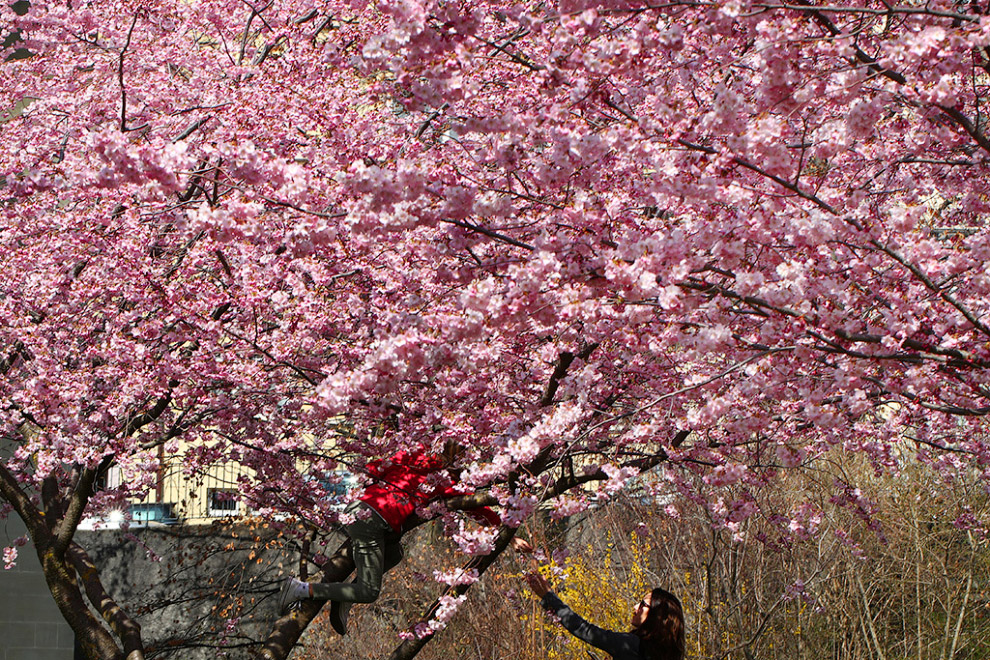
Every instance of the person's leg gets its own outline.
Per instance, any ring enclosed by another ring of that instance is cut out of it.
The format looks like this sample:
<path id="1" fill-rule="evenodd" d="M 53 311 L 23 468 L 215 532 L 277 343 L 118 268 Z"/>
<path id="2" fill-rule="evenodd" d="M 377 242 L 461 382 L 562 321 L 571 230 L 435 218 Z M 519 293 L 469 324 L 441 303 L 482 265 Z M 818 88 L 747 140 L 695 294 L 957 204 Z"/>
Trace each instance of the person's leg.
<path id="1" fill-rule="evenodd" d="M 383 573 L 387 572 L 399 564 L 404 556 L 400 540 L 400 535 L 393 533 L 386 535 L 383 556 Z M 350 609 L 354 603 L 345 601 L 333 601 L 330 610 L 330 622 L 335 631 L 342 635 L 346 635 Z"/>
<path id="2" fill-rule="evenodd" d="M 395 561 L 394 552 L 390 544 L 386 544 L 386 538 L 391 535 L 392 530 L 377 513 L 368 510 L 367 504 L 356 508 L 359 513 L 369 513 L 345 528 L 352 541 L 352 557 L 355 563 L 356 575 L 354 581 L 349 583 L 310 583 L 312 598 L 342 602 L 356 602 L 367 603 L 376 600 L 380 592 L 382 577 L 386 568 L 386 547 L 390 548 L 389 553 L 389 561 Z"/>

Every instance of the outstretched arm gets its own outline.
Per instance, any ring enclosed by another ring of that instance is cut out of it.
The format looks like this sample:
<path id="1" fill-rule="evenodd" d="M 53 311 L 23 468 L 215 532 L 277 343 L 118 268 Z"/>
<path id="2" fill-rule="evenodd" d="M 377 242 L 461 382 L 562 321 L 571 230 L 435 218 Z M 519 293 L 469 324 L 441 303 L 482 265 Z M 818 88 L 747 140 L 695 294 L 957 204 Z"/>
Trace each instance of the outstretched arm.
<path id="1" fill-rule="evenodd" d="M 617 632 L 603 629 L 588 622 L 574 612 L 549 590 L 549 583 L 545 577 L 535 572 L 526 575 L 526 579 L 534 593 L 541 598 L 541 603 L 545 609 L 557 616 L 563 626 L 576 637 L 608 653 L 617 659 L 632 658 L 639 658 L 640 639 L 634 634 Z"/>

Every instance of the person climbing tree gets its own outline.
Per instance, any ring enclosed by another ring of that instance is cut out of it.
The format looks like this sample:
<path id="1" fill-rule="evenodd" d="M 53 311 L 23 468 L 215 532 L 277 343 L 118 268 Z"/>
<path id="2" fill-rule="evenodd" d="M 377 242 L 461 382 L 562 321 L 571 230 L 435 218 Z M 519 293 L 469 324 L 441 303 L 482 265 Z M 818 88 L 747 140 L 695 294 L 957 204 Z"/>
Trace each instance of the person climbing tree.
<path id="1" fill-rule="evenodd" d="M 310 583 L 289 577 L 284 580 L 279 595 L 279 612 L 284 615 L 296 603 L 304 599 L 331 601 L 330 620 L 332 628 L 340 635 L 346 634 L 350 608 L 355 603 L 370 603 L 378 598 L 384 573 L 398 564 L 403 556 L 400 540 L 404 525 L 418 508 L 433 502 L 464 494 L 454 486 L 456 448 L 449 442 L 440 455 L 427 453 L 425 448 L 399 452 L 389 458 L 367 463 L 366 470 L 372 480 L 358 500 L 350 504 L 344 511 L 346 520 L 352 520 L 343 527 L 351 541 L 356 574 L 353 583 Z M 486 526 L 498 526 L 501 521 L 497 513 L 487 507 L 479 507 L 466 512 Z M 518 552 L 532 552 L 532 546 L 521 538 L 512 538 L 511 547 Z"/>

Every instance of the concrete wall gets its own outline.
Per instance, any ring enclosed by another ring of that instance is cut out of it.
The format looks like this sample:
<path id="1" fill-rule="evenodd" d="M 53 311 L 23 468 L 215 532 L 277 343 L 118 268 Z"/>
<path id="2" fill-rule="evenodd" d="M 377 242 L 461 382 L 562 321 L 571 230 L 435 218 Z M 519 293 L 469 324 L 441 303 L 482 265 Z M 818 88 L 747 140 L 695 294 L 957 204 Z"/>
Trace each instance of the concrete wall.
<path id="1" fill-rule="evenodd" d="M 103 585 L 124 610 L 139 621 L 146 648 L 173 649 L 155 657 L 179 660 L 249 659 L 252 645 L 265 637 L 275 618 L 275 599 L 282 576 L 292 572 L 297 554 L 271 529 L 234 524 L 216 524 L 86 532 L 78 532 L 76 538 L 100 568 Z M 75 660 L 74 636 L 52 600 L 31 545 L 21 548 L 16 569 L 0 572 L 0 660 Z M 24 532 L 15 516 L 0 524 L 0 548 Z M 334 539 L 333 549 L 342 538 Z"/>
<path id="2" fill-rule="evenodd" d="M 74 660 L 74 635 L 58 610 L 49 592 L 38 560 L 29 544 L 21 548 L 16 566 L 6 572 L 0 565 L 0 660 Z M 14 538 L 24 535 L 25 529 L 16 516 L 12 516 L 0 524 L 0 547 L 10 546 Z"/>
<path id="3" fill-rule="evenodd" d="M 79 538 L 100 570 L 105 588 L 125 610 L 138 619 L 147 648 L 179 646 L 176 651 L 159 657 L 173 657 L 182 660 L 215 660 L 222 648 L 231 660 L 250 657 L 250 651 L 243 645 L 256 642 L 269 632 L 274 619 L 276 594 L 283 572 L 288 570 L 294 553 L 287 551 L 281 539 L 273 530 L 237 524 L 218 523 L 214 525 L 181 525 L 133 530 L 128 533 L 117 531 L 87 532 Z M 205 647 L 181 647 L 188 643 Z"/>

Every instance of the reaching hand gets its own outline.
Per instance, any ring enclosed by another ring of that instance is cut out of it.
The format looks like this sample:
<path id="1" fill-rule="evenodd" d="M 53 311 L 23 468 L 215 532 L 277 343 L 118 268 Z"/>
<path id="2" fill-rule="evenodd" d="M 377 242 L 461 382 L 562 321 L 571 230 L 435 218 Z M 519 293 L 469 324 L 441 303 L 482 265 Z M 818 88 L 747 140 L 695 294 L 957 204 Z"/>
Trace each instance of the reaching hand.
<path id="1" fill-rule="evenodd" d="M 525 578 L 531 589 L 538 597 L 542 598 L 550 589 L 550 584 L 548 580 L 538 572 L 533 572 L 526 574 Z"/>
<path id="2" fill-rule="evenodd" d="M 520 553 L 529 554 L 533 553 L 535 550 L 533 546 L 527 541 L 518 537 L 513 537 L 510 543 L 510 547 L 515 551 Z"/>

